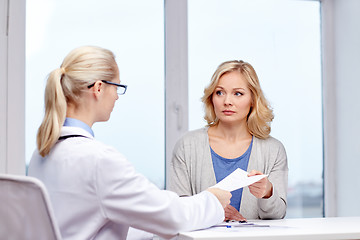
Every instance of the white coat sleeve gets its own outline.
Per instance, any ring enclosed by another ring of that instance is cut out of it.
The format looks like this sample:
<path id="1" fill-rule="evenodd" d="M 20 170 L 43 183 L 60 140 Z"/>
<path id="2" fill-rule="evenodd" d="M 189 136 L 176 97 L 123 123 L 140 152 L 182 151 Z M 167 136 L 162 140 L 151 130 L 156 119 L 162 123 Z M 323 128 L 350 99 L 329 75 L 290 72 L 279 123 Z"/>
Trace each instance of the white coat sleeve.
<path id="1" fill-rule="evenodd" d="M 117 223 L 123 224 L 153 233 L 165 238 L 171 238 L 181 231 L 187 231 L 209 227 L 224 220 L 224 211 L 220 203 L 214 195 L 206 191 L 190 197 L 179 197 L 173 192 L 159 189 L 142 175 L 136 172 L 132 165 L 119 153 L 115 149 L 109 148 L 105 152 L 99 153 L 104 155 L 99 157 L 96 168 L 95 183 L 99 199 L 99 203 L 105 218 Z"/>

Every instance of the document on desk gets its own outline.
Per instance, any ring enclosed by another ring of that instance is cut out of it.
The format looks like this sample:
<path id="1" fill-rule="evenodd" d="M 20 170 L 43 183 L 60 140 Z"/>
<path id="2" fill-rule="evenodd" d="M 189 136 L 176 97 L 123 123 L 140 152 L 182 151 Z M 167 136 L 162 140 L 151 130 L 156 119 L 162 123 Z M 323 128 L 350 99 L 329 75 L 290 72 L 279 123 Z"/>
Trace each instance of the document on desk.
<path id="1" fill-rule="evenodd" d="M 229 228 L 242 227 L 270 227 L 270 225 L 264 224 L 257 224 L 249 222 L 241 222 L 235 221 L 231 221 L 229 222 L 225 222 L 212 226 L 212 228 L 221 227 Z"/>
<path id="2" fill-rule="evenodd" d="M 229 191 L 233 191 L 247 186 L 252 184 L 258 181 L 267 176 L 268 175 L 257 175 L 249 177 L 247 176 L 248 174 L 249 173 L 239 168 L 237 168 L 237 169 L 215 185 L 212 187 L 218 188 Z"/>

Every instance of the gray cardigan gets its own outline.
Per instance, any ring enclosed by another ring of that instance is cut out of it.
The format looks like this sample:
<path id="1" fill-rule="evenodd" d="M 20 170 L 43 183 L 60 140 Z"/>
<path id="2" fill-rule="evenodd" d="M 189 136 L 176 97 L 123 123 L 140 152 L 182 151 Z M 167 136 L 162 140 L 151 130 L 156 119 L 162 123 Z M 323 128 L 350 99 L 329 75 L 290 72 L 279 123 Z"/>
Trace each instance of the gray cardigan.
<path id="1" fill-rule="evenodd" d="M 287 158 L 285 150 L 281 142 L 271 136 L 265 140 L 254 137 L 252 149 L 247 170 L 258 170 L 265 174 L 268 174 L 268 178 L 273 185 L 273 195 L 267 199 L 258 199 L 250 193 L 248 187 L 244 187 L 241 201 L 240 212 L 246 219 L 277 219 L 284 218 L 286 213 L 286 200 L 287 192 L 288 170 Z M 207 132 L 208 128 L 203 128 L 186 133 L 178 142 L 174 148 L 173 155 L 168 174 L 169 184 L 168 189 L 175 192 L 180 196 L 184 195 L 188 196 L 196 194 L 216 184 L 216 180 L 212 162 L 208 134 Z"/>

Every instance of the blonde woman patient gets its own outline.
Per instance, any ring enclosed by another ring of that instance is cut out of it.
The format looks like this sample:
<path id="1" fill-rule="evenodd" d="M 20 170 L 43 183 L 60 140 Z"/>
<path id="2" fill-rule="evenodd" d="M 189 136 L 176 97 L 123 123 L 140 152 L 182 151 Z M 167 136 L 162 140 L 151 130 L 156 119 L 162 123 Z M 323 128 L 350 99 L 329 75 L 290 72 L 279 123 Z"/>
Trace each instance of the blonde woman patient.
<path id="1" fill-rule="evenodd" d="M 57 222 L 63 239 L 96 239 L 101 240 L 126 239 L 129 227 L 140 229 L 157 235 L 166 239 L 174 237 L 178 232 L 206 228 L 223 221 L 225 216 L 224 208 L 230 203 L 231 193 L 218 189 L 208 189 L 188 198 L 182 198 L 170 191 L 161 190 L 136 171 L 130 162 L 116 149 L 97 140 L 91 127 L 96 123 L 108 121 L 113 110 L 115 102 L 126 92 L 127 86 L 120 81 L 119 70 L 113 53 L 106 49 L 94 46 L 84 46 L 72 50 L 65 58 L 60 67 L 52 71 L 48 77 L 45 92 L 45 115 L 37 134 L 37 147 L 31 159 L 28 171 L 28 175 L 38 178 L 44 183 L 49 193 Z M 122 135 L 116 132 L 116 138 Z M 157 156 L 149 156 L 149 160 Z"/>
<path id="2" fill-rule="evenodd" d="M 262 91 L 257 75 L 253 67 L 247 62 L 234 60 L 225 62 L 219 65 L 212 77 L 209 86 L 205 88 L 202 100 L 205 107 L 205 119 L 207 123 L 206 127 L 186 133 L 175 145 L 169 173 L 169 184 L 168 189 L 174 191 L 181 196 L 192 196 L 214 185 L 238 168 L 248 171 L 248 176 L 267 174 L 268 176 L 249 186 L 232 192 L 231 204 L 225 207 L 225 220 L 245 221 L 249 219 L 279 219 L 285 217 L 287 204 L 287 191 L 288 169 L 286 152 L 282 143 L 270 135 L 271 128 L 270 124 L 274 118 L 272 110 Z"/>

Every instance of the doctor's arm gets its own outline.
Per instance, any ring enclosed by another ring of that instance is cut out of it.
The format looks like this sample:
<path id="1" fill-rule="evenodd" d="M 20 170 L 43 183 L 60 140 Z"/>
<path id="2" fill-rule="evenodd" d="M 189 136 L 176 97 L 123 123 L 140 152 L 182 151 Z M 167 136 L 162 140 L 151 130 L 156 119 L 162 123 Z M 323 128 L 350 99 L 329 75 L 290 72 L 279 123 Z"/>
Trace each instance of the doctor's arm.
<path id="1" fill-rule="evenodd" d="M 103 159 L 99 162 L 98 172 L 96 177 L 97 187 L 99 194 L 99 204 L 101 208 L 105 219 L 118 223 L 123 224 L 149 232 L 151 232 L 165 238 L 169 238 L 175 236 L 178 232 L 206 228 L 223 221 L 224 217 L 224 210 L 223 206 L 227 200 L 230 201 L 231 194 L 219 191 L 212 193 L 209 191 L 204 191 L 199 194 L 189 197 L 179 197 L 176 193 L 165 190 L 161 190 L 140 174 L 136 172 L 132 165 L 124 157 L 114 156 L 112 157 L 117 160 Z M 218 198 L 222 199 L 220 203 Z"/>

